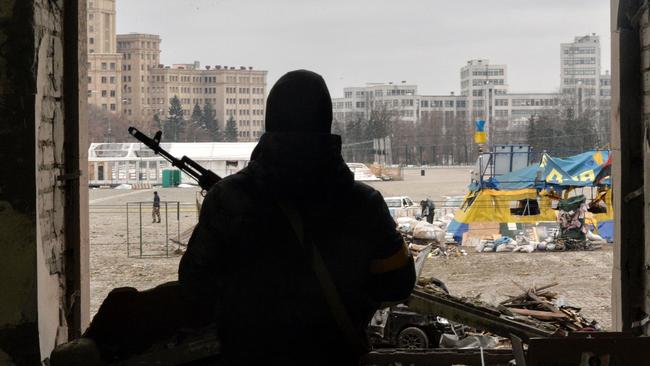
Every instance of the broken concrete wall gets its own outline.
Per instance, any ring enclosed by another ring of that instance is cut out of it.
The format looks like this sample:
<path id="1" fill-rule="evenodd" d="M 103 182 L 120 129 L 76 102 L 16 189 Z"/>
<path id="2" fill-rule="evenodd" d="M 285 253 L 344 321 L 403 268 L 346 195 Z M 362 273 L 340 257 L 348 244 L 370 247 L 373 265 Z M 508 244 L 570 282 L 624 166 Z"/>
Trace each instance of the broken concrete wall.
<path id="1" fill-rule="evenodd" d="M 639 327 L 650 310 L 649 276 L 650 262 L 650 226 L 647 219 L 650 215 L 648 203 L 650 195 L 650 17 L 647 2 L 640 0 L 611 0 L 612 56 L 612 124 L 613 176 L 615 223 L 615 242 L 612 293 L 612 318 L 615 331 L 628 331 Z M 647 324 L 643 329 L 648 334 Z"/>
<path id="2" fill-rule="evenodd" d="M 650 226 L 647 221 L 650 216 L 650 207 L 646 202 L 650 202 L 650 11 L 647 4 L 640 9 L 639 29 L 641 53 L 640 57 L 641 79 L 641 84 L 643 99 L 643 120 L 642 151 L 644 163 L 644 196 L 639 198 L 644 206 L 644 215 L 646 223 L 645 228 L 645 243 L 642 272 L 640 273 L 641 279 L 645 284 L 643 298 L 644 305 L 643 307 L 645 314 L 650 314 Z M 650 328 L 645 325 L 644 330 L 646 335 L 650 335 Z"/>
<path id="3" fill-rule="evenodd" d="M 66 180 L 65 141 L 66 115 L 64 100 L 64 7 L 70 0 L 0 0 L 0 121 L 0 239 L 0 279 L 1 302 L 0 307 L 0 355 L 16 364 L 36 364 L 46 359 L 55 345 L 67 340 L 69 312 L 73 299 L 67 299 L 66 290 L 66 247 Z M 68 40 L 77 41 L 77 34 L 70 34 Z M 73 146 L 76 141 L 69 141 L 67 147 Z"/>

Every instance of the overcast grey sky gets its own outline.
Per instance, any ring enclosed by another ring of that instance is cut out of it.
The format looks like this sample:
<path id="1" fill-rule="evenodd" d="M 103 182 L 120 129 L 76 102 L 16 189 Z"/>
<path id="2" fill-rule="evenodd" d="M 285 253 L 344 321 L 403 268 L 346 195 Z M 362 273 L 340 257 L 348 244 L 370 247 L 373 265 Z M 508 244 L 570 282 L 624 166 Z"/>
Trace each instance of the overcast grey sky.
<path id="1" fill-rule="evenodd" d="M 138 32 L 160 34 L 163 39 L 161 61 L 166 64 L 187 63 L 198 60 L 204 65 L 252 66 L 269 71 L 268 81 L 269 87 L 286 71 L 299 68 L 311 69 L 323 75 L 333 96 L 342 96 L 342 87 L 363 85 L 368 82 L 405 81 L 418 84 L 420 94 L 445 94 L 459 90 L 459 69 L 470 58 L 487 58 L 493 63 L 508 64 L 510 90 L 516 92 L 558 90 L 560 74 L 560 43 L 573 41 L 574 36 L 595 33 L 601 36 L 603 73 L 610 65 L 609 0 L 318 0 L 117 0 L 117 33 Z"/>

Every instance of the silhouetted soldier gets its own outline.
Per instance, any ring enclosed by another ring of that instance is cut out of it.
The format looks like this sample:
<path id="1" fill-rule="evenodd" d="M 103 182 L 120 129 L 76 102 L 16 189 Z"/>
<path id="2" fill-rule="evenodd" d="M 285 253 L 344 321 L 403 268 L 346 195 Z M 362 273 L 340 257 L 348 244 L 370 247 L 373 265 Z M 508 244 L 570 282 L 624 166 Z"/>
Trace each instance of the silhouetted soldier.
<path id="1" fill-rule="evenodd" d="M 398 302 L 408 298 L 415 281 L 413 262 L 380 193 L 365 184 L 356 182 L 341 156 L 341 137 L 330 133 L 332 114 L 331 99 L 324 80 L 313 72 L 301 70 L 285 74 L 274 86 L 268 95 L 265 125 L 266 129 L 253 153 L 249 167 L 216 183 L 204 200 L 199 221 L 180 264 L 179 279 L 184 290 L 197 301 L 213 303 L 226 364 L 303 364 L 354 365 L 367 347 L 365 330 L 374 312 L 383 303 Z"/>
<path id="2" fill-rule="evenodd" d="M 160 198 L 157 192 L 158 191 L 154 191 L 153 205 L 152 212 L 152 217 L 153 223 L 159 223 L 161 222 L 160 215 Z"/>

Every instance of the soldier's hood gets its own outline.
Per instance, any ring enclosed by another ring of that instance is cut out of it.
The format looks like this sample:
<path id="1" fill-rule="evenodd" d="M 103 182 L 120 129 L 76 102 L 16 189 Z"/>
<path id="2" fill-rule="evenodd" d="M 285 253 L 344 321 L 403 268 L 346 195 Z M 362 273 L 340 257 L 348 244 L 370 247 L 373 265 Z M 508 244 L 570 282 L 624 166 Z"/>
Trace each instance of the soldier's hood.
<path id="1" fill-rule="evenodd" d="M 262 136 L 251 157 L 250 169 L 256 180 L 274 192 L 279 198 L 288 199 L 300 203 L 309 200 L 324 202 L 331 200 L 339 201 L 352 187 L 354 182 L 354 176 L 345 163 L 341 155 L 341 139 L 339 135 L 313 133 L 267 132 Z"/>

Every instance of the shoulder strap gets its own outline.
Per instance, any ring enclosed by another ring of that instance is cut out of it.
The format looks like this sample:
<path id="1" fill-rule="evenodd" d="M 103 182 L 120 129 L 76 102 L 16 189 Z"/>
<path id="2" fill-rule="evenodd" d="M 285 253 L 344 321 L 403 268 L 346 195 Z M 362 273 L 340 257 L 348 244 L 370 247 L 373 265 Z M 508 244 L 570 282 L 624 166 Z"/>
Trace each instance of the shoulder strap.
<path id="1" fill-rule="evenodd" d="M 341 299 L 340 295 L 323 260 L 321 255 L 314 243 L 306 246 L 304 228 L 302 217 L 296 208 L 283 201 L 277 201 L 278 205 L 286 216 L 302 248 L 310 254 L 311 265 L 320 285 L 321 290 L 325 298 L 330 311 L 334 318 L 347 343 L 358 352 L 362 353 L 367 351 L 367 344 L 361 339 L 360 335 L 356 330 Z"/>

